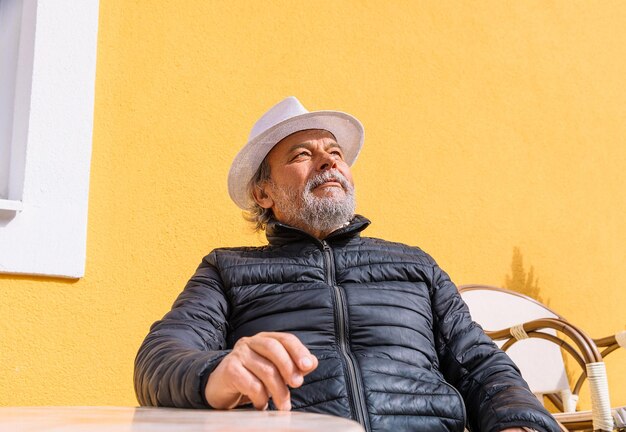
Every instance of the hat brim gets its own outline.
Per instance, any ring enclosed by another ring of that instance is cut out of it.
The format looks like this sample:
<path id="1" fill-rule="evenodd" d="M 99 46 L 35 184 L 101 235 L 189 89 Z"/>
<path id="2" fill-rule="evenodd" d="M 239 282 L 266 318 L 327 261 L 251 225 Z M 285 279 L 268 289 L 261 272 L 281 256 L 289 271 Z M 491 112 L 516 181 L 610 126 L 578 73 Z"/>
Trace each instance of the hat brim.
<path id="1" fill-rule="evenodd" d="M 364 136 L 364 130 L 362 124 L 354 117 L 346 113 L 335 111 L 315 111 L 292 117 L 277 124 L 250 140 L 240 151 L 235 158 L 231 166 L 228 177 L 228 188 L 231 199 L 242 209 L 248 210 L 252 204 L 247 192 L 248 185 L 266 156 L 276 144 L 286 137 L 298 131 L 317 129 L 327 130 L 333 135 L 342 149 L 346 163 L 351 166 L 355 161 L 363 144 Z"/>

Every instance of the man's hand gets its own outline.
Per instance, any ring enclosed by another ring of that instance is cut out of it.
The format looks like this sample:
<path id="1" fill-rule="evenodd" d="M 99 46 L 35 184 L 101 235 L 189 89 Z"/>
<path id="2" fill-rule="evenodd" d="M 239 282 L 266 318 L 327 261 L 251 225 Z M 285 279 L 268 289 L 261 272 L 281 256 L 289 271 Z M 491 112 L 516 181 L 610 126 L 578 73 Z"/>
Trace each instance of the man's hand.
<path id="1" fill-rule="evenodd" d="M 278 409 L 287 411 L 291 409 L 290 393 L 288 387 L 296 388 L 302 385 L 304 376 L 313 371 L 318 366 L 318 361 L 300 341 L 296 336 L 288 333 L 263 332 L 250 337 L 241 338 L 234 346 L 232 352 L 225 357 L 210 375 L 205 390 L 205 397 L 210 406 L 217 409 L 230 409 L 251 401 L 255 408 L 261 410 L 266 409 L 270 396 Z"/>

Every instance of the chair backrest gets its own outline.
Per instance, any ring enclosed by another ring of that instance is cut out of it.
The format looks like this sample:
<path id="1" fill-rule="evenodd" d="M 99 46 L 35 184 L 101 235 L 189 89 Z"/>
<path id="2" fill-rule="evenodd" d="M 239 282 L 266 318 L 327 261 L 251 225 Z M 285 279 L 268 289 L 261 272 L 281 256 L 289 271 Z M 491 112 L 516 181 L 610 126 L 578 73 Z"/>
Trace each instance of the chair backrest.
<path id="1" fill-rule="evenodd" d="M 485 330 L 492 331 L 500 330 L 540 318 L 562 318 L 542 304 L 528 297 L 518 293 L 500 288 L 482 285 L 466 285 L 458 287 L 462 297 L 468 306 L 473 319 Z M 517 342 L 508 349 L 507 353 L 517 365 L 532 391 L 538 395 L 550 393 L 568 392 L 570 388 L 567 378 L 561 350 L 558 345 L 541 339 L 525 339 Z M 499 340 L 498 345 L 502 346 L 503 342 Z"/>

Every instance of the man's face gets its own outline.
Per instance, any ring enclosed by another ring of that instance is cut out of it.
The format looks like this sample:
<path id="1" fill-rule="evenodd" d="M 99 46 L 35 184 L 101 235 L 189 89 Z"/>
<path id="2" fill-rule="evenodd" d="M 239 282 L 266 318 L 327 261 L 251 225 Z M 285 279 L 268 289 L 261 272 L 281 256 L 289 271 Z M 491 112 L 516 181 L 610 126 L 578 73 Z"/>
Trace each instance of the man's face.
<path id="1" fill-rule="evenodd" d="M 344 160 L 343 152 L 331 133 L 323 130 L 308 130 L 295 133 L 280 141 L 271 151 L 267 157 L 271 173 L 270 181 L 261 186 L 262 193 L 257 195 L 257 201 L 262 207 L 271 209 L 278 220 L 309 231 L 328 233 L 350 220 L 354 213 L 354 192 L 353 181 L 349 166 Z"/>

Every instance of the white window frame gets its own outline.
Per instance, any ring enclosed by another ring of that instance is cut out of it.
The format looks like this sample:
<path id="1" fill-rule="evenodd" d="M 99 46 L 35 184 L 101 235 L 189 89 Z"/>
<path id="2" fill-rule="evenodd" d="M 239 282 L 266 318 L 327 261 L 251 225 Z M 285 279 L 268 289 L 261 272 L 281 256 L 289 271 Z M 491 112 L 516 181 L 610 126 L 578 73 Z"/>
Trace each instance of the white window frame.
<path id="1" fill-rule="evenodd" d="M 19 47 L 16 69 L 13 123 L 7 197 L 0 200 L 0 273 L 43 275 L 76 278 L 84 276 L 85 266 L 88 199 L 94 101 L 99 0 L 0 0 L 1 1 L 22 1 L 22 16 Z"/>

